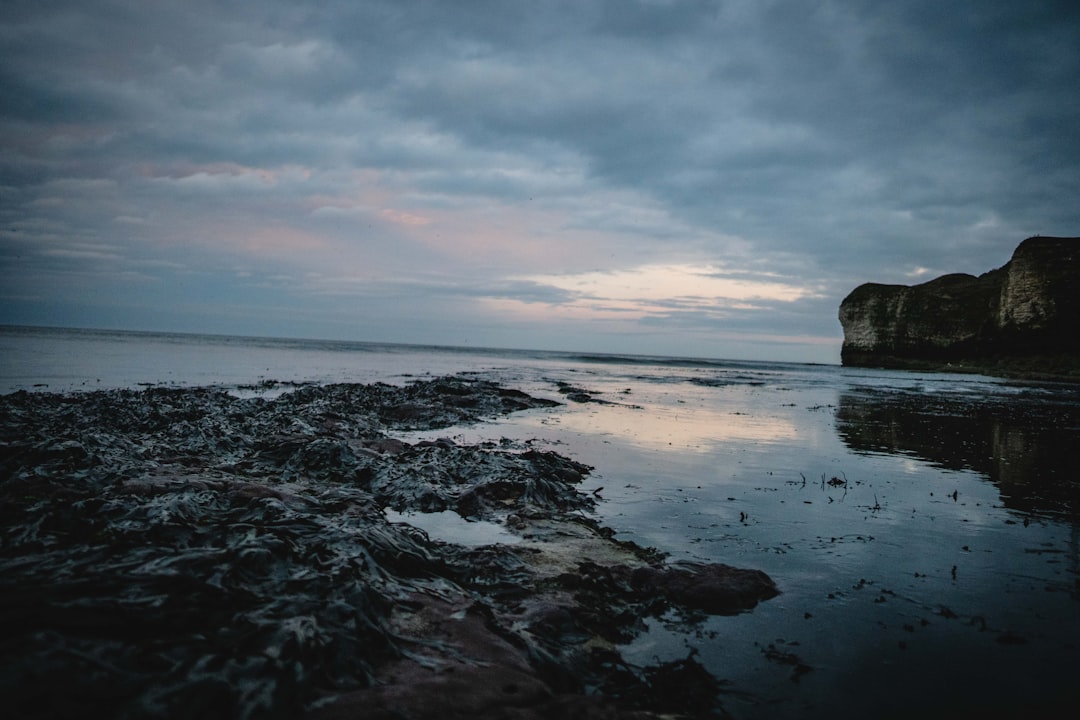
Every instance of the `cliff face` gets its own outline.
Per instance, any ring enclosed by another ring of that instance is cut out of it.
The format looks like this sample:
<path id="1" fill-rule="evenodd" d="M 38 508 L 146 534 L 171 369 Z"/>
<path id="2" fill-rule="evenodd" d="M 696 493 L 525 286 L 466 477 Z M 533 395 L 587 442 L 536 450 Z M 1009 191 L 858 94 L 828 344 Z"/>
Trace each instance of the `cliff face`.
<path id="1" fill-rule="evenodd" d="M 841 354 L 843 365 L 897 367 L 941 363 L 982 363 L 1048 357 L 1073 359 L 1070 365 L 1080 361 L 1080 238 L 1033 237 L 1022 242 L 1007 265 L 977 277 L 963 274 L 947 275 L 916 286 L 865 284 L 853 290 L 840 305 L 839 317 L 845 336 Z"/>

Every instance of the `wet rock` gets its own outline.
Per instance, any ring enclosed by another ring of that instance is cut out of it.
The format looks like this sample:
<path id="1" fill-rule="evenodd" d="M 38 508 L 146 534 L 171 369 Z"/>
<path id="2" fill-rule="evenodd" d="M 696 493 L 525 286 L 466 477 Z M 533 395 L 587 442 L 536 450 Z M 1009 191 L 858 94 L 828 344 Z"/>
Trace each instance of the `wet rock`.
<path id="1" fill-rule="evenodd" d="M 495 519 L 526 506 L 535 511 L 561 512 L 592 509 L 596 500 L 572 488 L 591 468 L 554 453 L 530 450 L 523 452 L 490 451 L 479 453 L 474 449 L 442 444 L 417 445 L 397 455 L 394 463 L 381 464 L 374 472 L 371 488 L 382 502 L 396 510 L 419 509 L 430 512 L 453 509 L 466 518 Z"/>
<path id="2" fill-rule="evenodd" d="M 559 393 L 565 396 L 568 400 L 578 403 L 584 403 L 613 404 L 608 401 L 596 398 L 592 392 L 570 384 L 560 380 L 557 384 Z"/>
<path id="3" fill-rule="evenodd" d="M 547 685 L 535 676 L 525 652 L 492 630 L 490 614 L 464 597 L 448 601 L 415 593 L 394 609 L 391 620 L 404 636 L 425 638 L 410 653 L 385 665 L 381 670 L 380 682 L 368 688 L 340 695 L 309 715 L 320 720 L 342 718 L 402 718 L 481 717 L 490 711 L 533 706 L 545 702 L 552 694 Z"/>
<path id="4" fill-rule="evenodd" d="M 597 501 L 576 487 L 591 467 L 514 442 L 465 446 L 443 439 L 411 445 L 389 435 L 395 429 L 444 427 L 549 403 L 477 378 L 442 378 L 397 388 L 386 385 L 303 386 L 272 398 L 238 398 L 216 389 L 145 389 L 72 394 L 16 393 L 0 399 L 0 558 L 0 687 L 9 715 L 29 718 L 73 715 L 88 706 L 107 716 L 134 718 L 282 718 L 313 714 L 323 717 L 549 717 L 560 712 L 583 717 L 647 717 L 682 707 L 663 695 L 683 681 L 703 687 L 692 663 L 611 672 L 622 660 L 594 651 L 596 638 L 632 639 L 644 618 L 674 607 L 692 614 L 750 607 L 752 579 L 731 569 L 666 567 L 659 552 L 611 540 L 611 532 L 583 516 Z M 520 544 L 468 548 L 434 540 L 406 523 L 388 523 L 387 506 L 410 512 L 454 508 L 461 516 L 502 522 L 522 538 Z M 716 707 L 715 693 L 707 688 L 692 708 Z M 767 596 L 768 583 L 758 578 L 758 600 Z"/>
<path id="5" fill-rule="evenodd" d="M 369 448 L 381 454 L 397 455 L 405 451 L 410 447 L 407 443 L 395 438 L 377 438 L 365 444 L 365 447 Z"/>
<path id="6" fill-rule="evenodd" d="M 711 614 L 733 614 L 753 608 L 760 601 L 775 597 L 779 592 L 774 582 L 764 573 L 758 570 L 743 569 L 715 563 L 711 564 L 685 564 L 661 569 L 649 567 L 636 570 L 632 578 L 633 585 L 641 591 L 649 593 L 660 593 L 672 601 L 687 608 L 701 610 Z"/>

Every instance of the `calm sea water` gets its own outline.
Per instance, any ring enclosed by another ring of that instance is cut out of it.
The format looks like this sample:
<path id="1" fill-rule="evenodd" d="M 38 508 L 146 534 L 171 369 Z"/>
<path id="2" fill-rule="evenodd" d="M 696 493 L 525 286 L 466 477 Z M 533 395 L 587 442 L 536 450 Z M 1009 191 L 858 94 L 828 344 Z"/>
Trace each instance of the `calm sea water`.
<path id="1" fill-rule="evenodd" d="M 690 631 L 676 622 L 656 621 L 624 653 L 639 664 L 694 655 L 729 686 L 724 705 L 737 717 L 851 717 L 942 713 L 974 708 L 1018 713 L 1051 701 L 1077 700 L 1073 677 L 1080 664 L 1080 541 L 1075 448 L 1080 447 L 1080 387 L 1018 383 L 979 376 L 858 370 L 824 366 L 182 335 L 0 328 L 0 392 L 81 390 L 148 385 L 221 385 L 249 394 L 261 381 L 403 383 L 414 377 L 476 371 L 535 395 L 564 400 L 559 382 L 583 388 L 605 403 L 575 403 L 425 435 L 450 436 L 462 442 L 501 438 L 530 439 L 596 468 L 583 488 L 604 498 L 597 513 L 620 537 L 662 549 L 676 558 L 762 568 L 776 580 L 783 594 L 745 615 L 707 620 Z M 430 532 L 453 519 L 432 518 Z"/>

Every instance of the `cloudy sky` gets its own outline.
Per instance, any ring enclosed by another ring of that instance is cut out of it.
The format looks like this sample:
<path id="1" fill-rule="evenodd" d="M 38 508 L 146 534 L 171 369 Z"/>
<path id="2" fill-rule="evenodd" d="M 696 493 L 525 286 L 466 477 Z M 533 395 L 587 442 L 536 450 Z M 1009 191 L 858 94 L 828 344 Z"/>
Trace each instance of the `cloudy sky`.
<path id="1" fill-rule="evenodd" d="M 1006 263 L 1018 242 L 1030 235 L 1080 235 L 1080 5 L 1073 1 L 729 0 L 410 1 L 6 0 L 0 8 L 0 323 L 831 362 L 839 359 L 838 303 L 863 281 L 913 283 L 955 270 L 977 274 Z"/>

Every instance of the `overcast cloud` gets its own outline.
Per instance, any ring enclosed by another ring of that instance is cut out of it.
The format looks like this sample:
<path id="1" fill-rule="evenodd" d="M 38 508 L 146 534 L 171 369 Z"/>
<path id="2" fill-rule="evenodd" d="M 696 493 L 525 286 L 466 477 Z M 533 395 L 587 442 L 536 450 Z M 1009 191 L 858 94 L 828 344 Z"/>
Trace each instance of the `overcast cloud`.
<path id="1" fill-rule="evenodd" d="M 835 315 L 841 298 L 862 281 L 915 283 L 946 272 L 981 273 L 1005 263 L 1018 243 L 1031 234 L 1080 236 L 1080 6 L 1073 2 L 812 0 L 487 2 L 95 1 L 6 0 L 0 20 L 0 322 L 12 323 L 837 362 L 842 335 Z"/>

